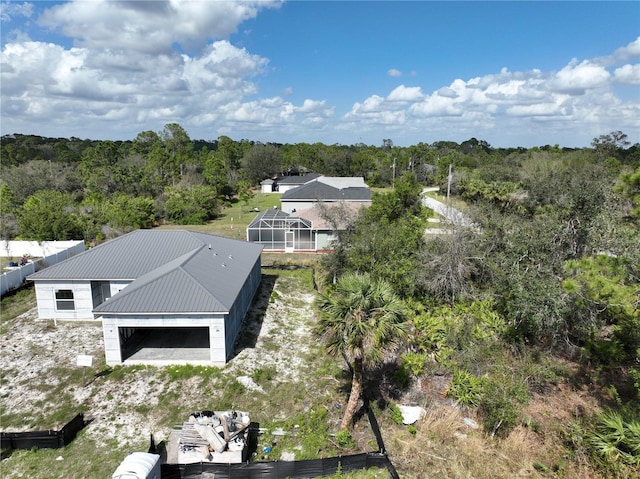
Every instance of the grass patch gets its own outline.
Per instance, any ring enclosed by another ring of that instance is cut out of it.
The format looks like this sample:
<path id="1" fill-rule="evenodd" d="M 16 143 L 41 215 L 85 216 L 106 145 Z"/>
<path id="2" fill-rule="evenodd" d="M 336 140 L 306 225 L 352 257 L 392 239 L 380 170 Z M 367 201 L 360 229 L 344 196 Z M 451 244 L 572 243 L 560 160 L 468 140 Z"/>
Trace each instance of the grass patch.
<path id="1" fill-rule="evenodd" d="M 2 299 L 0 303 L 0 310 L 2 321 L 2 325 L 0 332 L 2 335 L 7 331 L 4 329 L 8 327 L 7 322 L 37 306 L 36 300 L 34 284 L 28 283 L 27 285 L 18 290 L 6 294 Z"/>
<path id="2" fill-rule="evenodd" d="M 281 208 L 280 199 L 281 194 L 277 193 L 257 193 L 246 205 L 238 201 L 234 201 L 227 204 L 223 209 L 219 217 L 204 225 L 164 225 L 159 228 L 166 229 L 184 229 L 226 237 L 241 240 L 246 240 L 246 228 L 259 212 L 253 211 L 253 207 L 261 211 L 275 207 Z"/>

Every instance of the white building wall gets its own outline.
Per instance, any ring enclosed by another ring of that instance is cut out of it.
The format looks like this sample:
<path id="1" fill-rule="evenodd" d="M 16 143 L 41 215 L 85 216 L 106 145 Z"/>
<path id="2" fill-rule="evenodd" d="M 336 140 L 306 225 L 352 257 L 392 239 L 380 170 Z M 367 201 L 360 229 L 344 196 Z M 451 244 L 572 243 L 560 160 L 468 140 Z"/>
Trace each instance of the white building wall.
<path id="1" fill-rule="evenodd" d="M 312 200 L 290 201 L 281 201 L 281 205 L 282 211 L 286 212 L 291 214 L 294 209 L 298 212 L 303 210 L 308 209 L 319 203 L 323 203 L 328 205 L 337 204 L 341 203 L 337 201 L 316 201 Z M 370 206 L 371 204 L 371 200 L 355 201 L 349 200 L 351 201 L 345 201 L 345 203 Z"/>
<path id="2" fill-rule="evenodd" d="M 317 202 L 313 201 L 281 201 L 281 205 L 282 211 L 286 212 L 291 214 L 294 210 L 297 212 L 313 207 Z"/>
<path id="3" fill-rule="evenodd" d="M 41 280 L 35 282 L 36 297 L 38 306 L 38 314 L 40 319 L 81 320 L 94 320 L 93 311 L 91 286 L 89 281 L 47 281 Z M 58 310 L 56 307 L 56 290 L 73 290 L 75 310 Z"/>
<path id="4" fill-rule="evenodd" d="M 122 290 L 128 285 L 132 282 L 130 281 L 111 281 L 110 283 L 110 287 L 111 297 L 115 296 L 116 294 Z"/>
<path id="5" fill-rule="evenodd" d="M 141 315 L 122 316 L 118 315 L 106 315 L 102 317 L 106 365 L 122 364 L 122 357 L 119 332 L 119 328 L 139 328 L 144 327 L 148 328 L 187 327 L 192 328 L 205 327 L 209 329 L 211 360 L 212 365 L 222 366 L 226 363 L 224 315 L 208 316 L 199 316 Z"/>

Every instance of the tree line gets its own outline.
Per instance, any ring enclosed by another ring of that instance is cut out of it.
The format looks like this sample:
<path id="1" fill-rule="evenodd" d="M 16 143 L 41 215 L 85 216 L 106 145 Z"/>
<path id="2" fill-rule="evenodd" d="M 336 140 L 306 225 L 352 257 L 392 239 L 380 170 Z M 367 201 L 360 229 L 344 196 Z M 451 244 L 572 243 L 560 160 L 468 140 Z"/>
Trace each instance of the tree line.
<path id="1" fill-rule="evenodd" d="M 449 165 L 454 165 L 456 173 L 477 170 L 476 177 L 464 186 L 467 195 L 477 194 L 476 189 L 493 187 L 486 179 L 505 180 L 499 176 L 508 175 L 508 166 L 530 155 L 563 155 L 582 151 L 547 145 L 539 148 L 492 148 L 487 142 L 473 138 L 459 144 L 445 141 L 402 147 L 394 146 L 392 139 L 384 139 L 380 146 L 358 144 L 348 145 L 258 143 L 246 140 L 235 141 L 224 135 L 213 141 L 193 140 L 179 124 L 170 123 L 159 132 L 143 131 L 132 141 L 100 141 L 75 138 L 47 138 L 31 135 L 4 135 L 0 142 L 2 162 L 0 235 L 5 239 L 20 238 L 40 240 L 81 238 L 88 242 L 110 238 L 135 228 L 147 228 L 161 223 L 202 224 L 216 218 L 227 203 L 245 195 L 263 179 L 277 175 L 317 172 L 330 176 L 363 176 L 370 186 L 389 186 L 406 171 L 425 184 L 441 184 L 446 181 Z M 619 163 L 619 167 L 638 163 L 640 145 L 626 146 L 620 132 L 595 139 L 589 152 Z"/>

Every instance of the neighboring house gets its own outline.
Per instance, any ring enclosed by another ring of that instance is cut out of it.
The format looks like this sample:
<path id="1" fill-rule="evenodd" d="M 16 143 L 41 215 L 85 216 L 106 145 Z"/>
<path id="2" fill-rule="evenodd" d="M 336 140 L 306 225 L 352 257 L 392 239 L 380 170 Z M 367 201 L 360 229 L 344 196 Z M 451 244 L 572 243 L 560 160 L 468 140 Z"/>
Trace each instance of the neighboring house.
<path id="1" fill-rule="evenodd" d="M 321 176 L 317 178 L 317 181 L 339 189 L 350 188 L 368 188 L 368 186 L 365 182 L 363 177 L 333 177 Z"/>
<path id="2" fill-rule="evenodd" d="M 102 321 L 106 361 L 109 365 L 122 363 L 147 346 L 154 345 L 154 356 L 134 360 L 153 364 L 182 363 L 222 365 L 230 358 L 244 318 L 261 280 L 261 245 L 185 230 L 137 230 L 90 249 L 69 259 L 31 275 L 28 279 L 34 281 L 39 317 L 43 319 Z M 171 341 L 163 343 L 158 338 L 168 334 Z M 189 338 L 196 338 L 199 348 L 189 343 Z"/>
<path id="3" fill-rule="evenodd" d="M 369 206 L 372 201 L 372 191 L 367 187 L 362 178 L 348 178 L 320 177 L 297 188 L 285 192 L 280 198 L 282 210 L 289 213 L 299 212 L 320 203 L 351 203 Z"/>
<path id="4" fill-rule="evenodd" d="M 320 177 L 321 175 L 317 173 L 309 173 L 309 174 L 298 176 L 299 175 L 284 176 L 280 176 L 270 179 L 266 179 L 261 182 L 261 193 L 283 193 L 303 185 Z"/>
<path id="5" fill-rule="evenodd" d="M 258 214 L 247 228 L 247 241 L 261 244 L 267 250 L 291 252 L 313 252 L 324 251 L 332 249 L 335 238 L 336 229 L 344 228 L 349 218 L 355 217 L 362 205 L 358 203 L 332 203 L 328 205 L 315 205 L 298 213 L 292 214 L 276 209 L 270 209 Z M 326 217 L 337 217 L 338 221 L 333 225 Z"/>

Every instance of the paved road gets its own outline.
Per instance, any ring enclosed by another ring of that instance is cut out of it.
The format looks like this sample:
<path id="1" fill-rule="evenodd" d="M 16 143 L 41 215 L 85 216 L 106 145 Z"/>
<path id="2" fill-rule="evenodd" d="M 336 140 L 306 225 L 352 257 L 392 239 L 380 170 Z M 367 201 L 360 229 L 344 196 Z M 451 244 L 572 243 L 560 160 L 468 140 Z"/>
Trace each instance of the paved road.
<path id="1" fill-rule="evenodd" d="M 460 211 L 439 201 L 425 195 L 426 191 L 434 191 L 431 189 L 425 188 L 422 193 L 422 201 L 425 206 L 433 210 L 437 213 L 442 216 L 448 221 L 455 225 L 469 226 L 473 226 L 473 221 Z"/>

